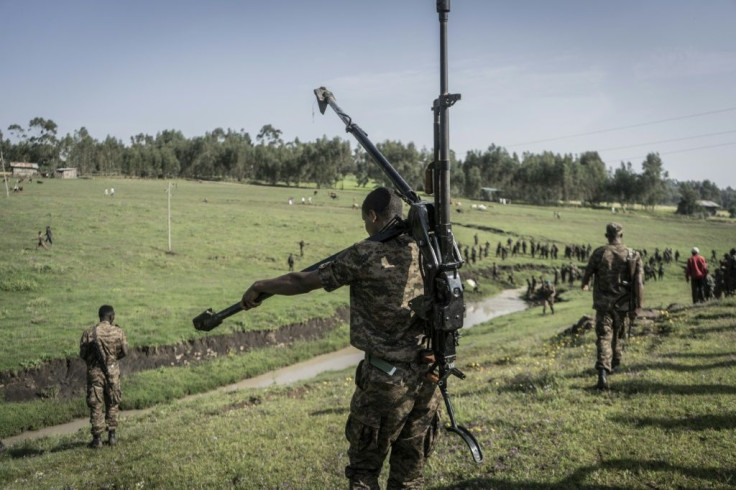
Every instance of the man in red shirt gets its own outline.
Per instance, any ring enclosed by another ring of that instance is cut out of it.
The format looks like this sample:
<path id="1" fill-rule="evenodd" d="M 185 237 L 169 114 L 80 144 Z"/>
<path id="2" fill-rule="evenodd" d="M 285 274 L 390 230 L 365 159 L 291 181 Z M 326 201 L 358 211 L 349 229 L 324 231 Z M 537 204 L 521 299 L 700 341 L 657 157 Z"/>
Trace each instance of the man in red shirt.
<path id="1" fill-rule="evenodd" d="M 704 257 L 699 254 L 699 249 L 694 247 L 690 258 L 688 259 L 685 270 L 686 280 L 691 283 L 692 298 L 693 303 L 704 302 L 705 300 L 705 288 L 708 269 L 707 263 Z"/>

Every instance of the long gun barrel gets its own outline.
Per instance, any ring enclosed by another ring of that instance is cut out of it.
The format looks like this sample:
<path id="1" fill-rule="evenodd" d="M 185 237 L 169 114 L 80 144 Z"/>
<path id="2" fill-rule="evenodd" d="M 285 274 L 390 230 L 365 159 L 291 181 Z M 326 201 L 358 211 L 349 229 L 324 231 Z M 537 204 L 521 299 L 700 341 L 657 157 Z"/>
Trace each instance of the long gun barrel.
<path id="1" fill-rule="evenodd" d="M 425 307 L 421 313 L 426 319 L 428 324 L 426 334 L 428 347 L 426 357 L 432 364 L 432 378 L 437 381 L 446 406 L 451 425 L 446 429 L 461 436 L 470 449 L 473 459 L 479 464 L 483 459 L 481 448 L 471 433 L 464 427 L 457 425 L 447 389 L 447 380 L 450 376 L 465 377 L 463 373 L 455 367 L 455 348 L 459 340 L 459 330 L 463 325 L 464 310 L 463 287 L 458 271 L 462 264 L 460 253 L 452 233 L 450 219 L 450 197 L 449 118 L 447 109 L 460 99 L 460 94 L 449 94 L 447 90 L 447 23 L 451 0 L 436 0 L 440 23 L 440 63 L 441 67 L 440 96 L 433 102 L 435 159 L 432 165 L 431 186 L 435 192 L 434 204 L 420 200 L 418 196 L 370 140 L 365 132 L 337 105 L 334 95 L 323 86 L 314 90 L 322 115 L 329 105 L 346 126 L 346 131 L 352 134 L 361 145 L 382 169 L 402 197 L 410 206 L 408 221 L 409 231 L 419 247 L 422 259 L 421 266 L 424 279 Z"/>
<path id="2" fill-rule="evenodd" d="M 242 303 L 238 302 L 216 313 L 211 307 L 193 318 L 193 324 L 195 329 L 201 331 L 211 331 L 222 323 L 227 318 L 244 310 L 241 304 Z M 403 222 L 393 222 L 382 231 L 366 239 L 368 241 L 387 241 L 407 231 Z M 332 261 L 345 250 L 343 250 L 308 267 L 302 270 L 302 272 L 309 272 L 317 269 L 323 264 Z M 263 293 L 257 298 L 260 302 L 272 296 L 271 294 Z"/>

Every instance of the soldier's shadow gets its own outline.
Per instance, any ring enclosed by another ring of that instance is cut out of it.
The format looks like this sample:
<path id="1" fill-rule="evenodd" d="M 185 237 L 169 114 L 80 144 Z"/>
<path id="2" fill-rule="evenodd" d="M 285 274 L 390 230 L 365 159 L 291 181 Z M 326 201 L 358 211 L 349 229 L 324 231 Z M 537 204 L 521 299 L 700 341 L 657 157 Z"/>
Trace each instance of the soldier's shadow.
<path id="1" fill-rule="evenodd" d="M 43 449 L 31 447 L 22 447 L 14 448 L 12 447 L 7 449 L 7 453 L 12 459 L 40 456 L 47 453 L 53 453 L 76 449 L 82 447 L 86 447 L 87 443 L 83 441 L 71 441 L 69 442 L 62 443 L 50 449 Z"/>

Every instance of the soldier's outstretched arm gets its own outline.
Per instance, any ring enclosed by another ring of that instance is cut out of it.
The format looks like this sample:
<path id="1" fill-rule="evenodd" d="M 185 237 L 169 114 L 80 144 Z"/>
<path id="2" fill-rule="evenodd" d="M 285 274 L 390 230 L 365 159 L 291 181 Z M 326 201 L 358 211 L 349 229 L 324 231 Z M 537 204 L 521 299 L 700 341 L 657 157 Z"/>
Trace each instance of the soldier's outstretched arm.
<path id="1" fill-rule="evenodd" d="M 319 274 L 317 270 L 306 272 L 292 272 L 275 278 L 255 281 L 246 291 L 242 298 L 241 303 L 246 310 L 259 306 L 261 302 L 258 298 L 263 293 L 271 295 L 293 295 L 304 294 L 316 289 L 323 287 Z"/>

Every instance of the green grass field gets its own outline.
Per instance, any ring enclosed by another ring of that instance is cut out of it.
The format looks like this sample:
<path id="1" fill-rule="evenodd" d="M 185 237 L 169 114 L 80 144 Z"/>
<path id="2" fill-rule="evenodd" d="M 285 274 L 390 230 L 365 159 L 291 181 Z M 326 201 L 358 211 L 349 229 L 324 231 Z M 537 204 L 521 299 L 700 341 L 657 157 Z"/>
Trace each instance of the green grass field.
<path id="1" fill-rule="evenodd" d="M 576 338 L 557 335 L 587 305 L 590 298 L 577 290 L 570 301 L 561 304 L 555 317 L 543 317 L 537 309 L 497 319 L 468 331 L 459 352 L 459 366 L 467 375 L 466 381 L 452 380 L 450 386 L 459 423 L 471 429 L 484 450 L 485 462 L 475 465 L 460 438 L 445 432 L 426 470 L 427 488 L 443 489 L 514 488 L 733 488 L 736 475 L 736 366 L 732 346 L 736 338 L 733 300 L 661 316 L 657 321 L 638 326 L 627 347 L 622 369 L 610 378 L 611 390 L 602 393 L 594 389 L 594 336 L 591 331 Z M 88 431 L 23 443 L 0 454 L 0 484 L 8 488 L 343 488 L 346 459 L 343 428 L 353 387 L 352 372 L 345 370 L 292 386 L 206 395 L 195 400 L 162 405 L 146 415 L 130 417 L 121 423 L 119 446 L 92 453 L 86 446 Z"/>
<path id="2" fill-rule="evenodd" d="M 309 243 L 296 265 L 301 269 L 365 237 L 354 199 L 359 205 L 367 191 L 347 184 L 334 201 L 322 190 L 217 183 L 177 182 L 172 199 L 172 254 L 167 253 L 165 181 L 101 180 L 47 180 L 7 199 L 0 208 L 2 223 L 0 269 L 0 370 L 9 371 L 37 365 L 45 360 L 76 356 L 80 332 L 95 321 L 98 306 L 111 302 L 132 347 L 173 344 L 188 339 L 246 329 L 269 329 L 315 317 L 328 317 L 347 302 L 346 291 L 270 299 L 260 309 L 233 317 L 208 335 L 194 331 L 190 319 L 207 307 L 222 308 L 235 302 L 252 280 L 285 272 L 288 253 L 298 254 L 300 239 Z M 576 340 L 557 336 L 591 308 L 591 295 L 576 289 L 563 292 L 554 317 L 542 315 L 538 307 L 468 330 L 460 348 L 460 365 L 469 379 L 450 384 L 460 422 L 471 428 L 485 449 L 487 462 L 475 467 L 459 439 L 445 436 L 427 470 L 429 488 L 728 488 L 736 484 L 734 335 L 733 300 L 666 316 L 636 333 L 626 353 L 624 370 L 612 378 L 613 390 L 601 394 L 593 390 L 594 336 L 591 332 Z M 121 446 L 92 454 L 83 446 L 88 432 L 25 443 L 0 454 L 0 484 L 11 488 L 92 487 L 152 487 L 333 488 L 342 486 L 346 445 L 342 432 L 352 387 L 351 372 L 334 374 L 292 387 L 209 395 L 192 402 L 169 401 L 348 344 L 344 326 L 326 339 L 288 349 L 274 349 L 220 358 L 199 365 L 142 372 L 124 379 L 124 409 L 160 404 L 151 414 L 124 421 Z M 476 232 L 482 244 L 520 236 L 546 242 L 603 244 L 606 221 L 622 222 L 626 244 L 640 249 L 675 248 L 684 256 L 696 244 L 708 258 L 713 248 L 721 255 L 736 244 L 736 227 L 732 221 L 691 220 L 660 211 L 612 215 L 609 210 L 493 205 L 487 212 L 469 210 L 471 202 L 463 199 L 463 213 L 452 214 L 458 241 L 470 245 Z M 0 437 L 85 415 L 84 400 L 58 400 L 49 399 L 0 405 Z M 665 281 L 646 283 L 645 306 L 661 309 L 673 303 L 690 303 L 680 264 L 666 269 Z M 55 231 L 51 250 L 37 250 L 35 236 L 48 225 Z M 505 264 L 561 265 L 566 262 L 516 257 Z M 486 258 L 481 264 L 465 266 L 464 276 L 491 265 Z M 504 229 L 504 235 L 477 230 L 477 225 Z M 115 197 L 103 196 L 105 187 L 116 187 Z M 313 205 L 300 205 L 301 197 L 313 197 Z M 484 294 L 499 286 L 482 282 Z"/>
<path id="3" fill-rule="evenodd" d="M 0 372 L 31 366 L 46 359 L 76 355 L 78 335 L 83 327 L 96 321 L 96 309 L 103 303 L 113 304 L 132 346 L 170 344 L 199 335 L 191 327 L 191 319 L 207 307 L 219 309 L 234 303 L 253 279 L 285 272 L 288 253 L 296 253 L 298 270 L 332 254 L 366 236 L 353 202 L 360 204 L 367 191 L 348 185 L 346 190 L 337 190 L 338 199 L 329 199 L 328 191 L 305 188 L 266 187 L 223 183 L 176 182 L 172 199 L 172 254 L 168 254 L 166 182 L 159 181 L 121 180 L 53 180 L 29 187 L 23 194 L 13 194 L 0 209 L 4 232 L 0 237 L 3 253 L 0 259 L 0 332 L 5 340 L 0 348 Z M 494 205 L 487 212 L 469 210 L 470 202 L 464 202 L 465 213 L 454 215 L 457 241 L 470 245 L 475 233 L 493 245 L 509 237 L 460 225 L 490 226 L 541 242 L 602 244 L 605 222 L 615 219 L 624 225 L 625 243 L 637 248 L 674 247 L 684 255 L 695 244 L 707 255 L 712 248 L 721 254 L 733 245 L 736 228 L 733 222 L 712 222 L 676 217 L 670 214 L 640 212 L 612 216 L 608 211 L 579 208 L 559 208 L 563 219 L 552 219 L 552 208 Z M 266 329 L 320 315 L 327 316 L 346 301 L 345 293 L 315 293 L 306 298 L 273 298 L 267 311 L 257 310 L 227 322 L 216 333 L 236 329 Z M 35 236 L 49 224 L 54 231 L 54 244 L 50 250 L 37 249 Z M 308 243 L 304 257 L 298 257 L 300 239 Z M 115 197 L 104 196 L 103 189 L 115 186 Z M 299 205 L 301 197 L 313 197 L 313 205 Z M 528 258 L 508 259 L 509 264 L 525 262 Z M 288 206 L 288 197 L 294 197 L 296 205 Z M 536 264 L 555 264 L 537 259 Z"/>

